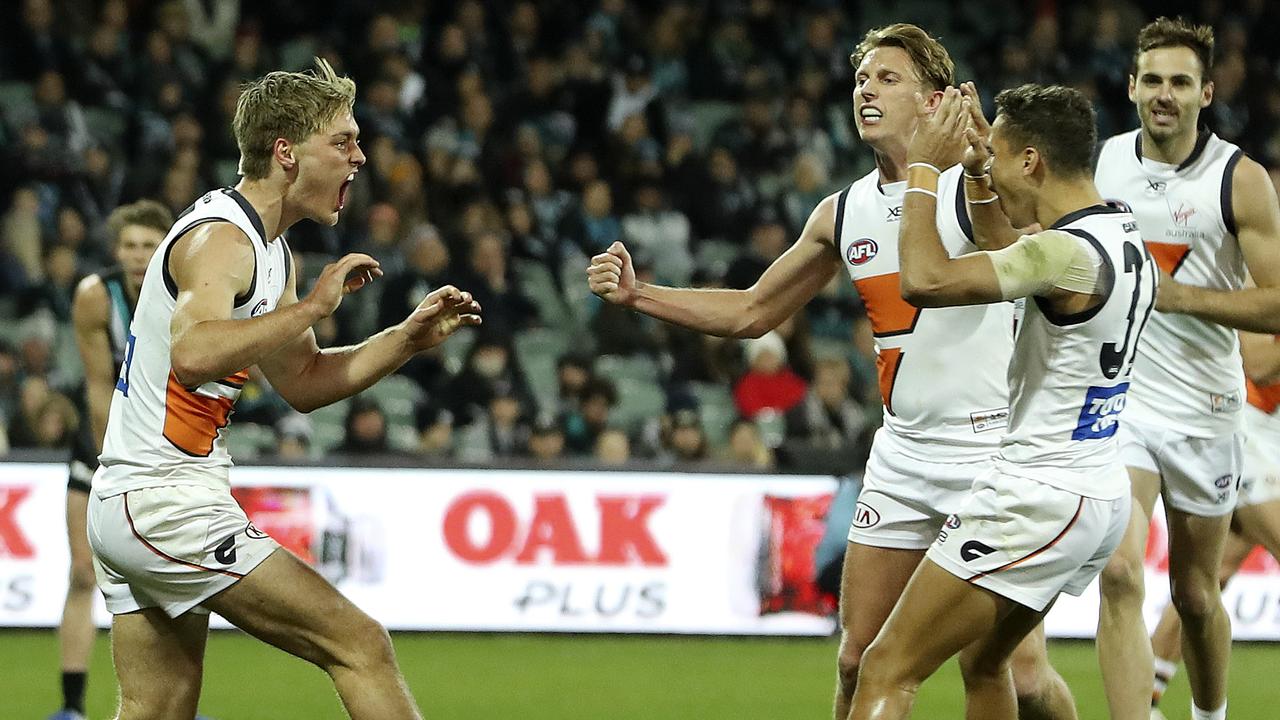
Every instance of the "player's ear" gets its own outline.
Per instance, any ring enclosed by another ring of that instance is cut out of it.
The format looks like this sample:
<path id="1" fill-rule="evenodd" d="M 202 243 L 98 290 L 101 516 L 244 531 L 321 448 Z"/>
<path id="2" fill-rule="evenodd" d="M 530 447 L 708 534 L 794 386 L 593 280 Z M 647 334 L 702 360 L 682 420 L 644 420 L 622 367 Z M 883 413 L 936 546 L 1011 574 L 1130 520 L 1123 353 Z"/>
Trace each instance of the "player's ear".
<path id="1" fill-rule="evenodd" d="M 1034 174 L 1041 167 L 1043 160 L 1038 150 L 1034 147 L 1029 146 L 1023 149 L 1023 165 L 1022 169 L 1024 176 L 1029 176 Z"/>
<path id="2" fill-rule="evenodd" d="M 930 114 L 938 109 L 944 96 L 944 92 L 940 90 L 930 90 L 925 93 L 925 108 Z"/>
<path id="3" fill-rule="evenodd" d="M 273 154 L 274 158 L 286 172 L 291 171 L 296 167 L 297 163 L 294 153 L 294 148 L 291 142 L 284 138 L 277 138 L 273 146 Z"/>
<path id="4" fill-rule="evenodd" d="M 1212 80 L 1210 80 L 1203 83 L 1201 100 L 1200 101 L 1200 107 L 1204 108 L 1210 105 L 1212 101 L 1214 92 L 1214 84 Z"/>
<path id="5" fill-rule="evenodd" d="M 1134 75 L 1130 74 L 1128 77 L 1128 89 L 1127 91 L 1129 102 L 1136 102 L 1136 79 Z"/>

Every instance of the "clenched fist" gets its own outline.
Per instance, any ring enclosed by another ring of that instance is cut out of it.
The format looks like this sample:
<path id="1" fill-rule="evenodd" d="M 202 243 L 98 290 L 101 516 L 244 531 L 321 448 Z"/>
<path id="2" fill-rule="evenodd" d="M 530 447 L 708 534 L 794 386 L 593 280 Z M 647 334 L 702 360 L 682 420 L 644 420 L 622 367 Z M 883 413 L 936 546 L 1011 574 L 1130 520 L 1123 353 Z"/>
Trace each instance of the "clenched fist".
<path id="1" fill-rule="evenodd" d="M 623 243 L 615 241 L 606 251 L 592 257 L 591 264 L 587 270 L 588 283 L 591 291 L 608 302 L 625 306 L 630 306 L 636 301 L 637 283 L 631 257 Z"/>

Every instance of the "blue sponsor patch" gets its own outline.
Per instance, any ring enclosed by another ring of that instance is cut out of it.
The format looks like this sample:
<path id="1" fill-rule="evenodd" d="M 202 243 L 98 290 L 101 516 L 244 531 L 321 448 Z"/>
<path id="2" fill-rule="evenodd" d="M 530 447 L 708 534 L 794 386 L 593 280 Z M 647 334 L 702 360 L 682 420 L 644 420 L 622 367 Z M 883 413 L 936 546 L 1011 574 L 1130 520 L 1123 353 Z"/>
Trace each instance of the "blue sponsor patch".
<path id="1" fill-rule="evenodd" d="M 1072 440 L 1107 439 L 1115 434 L 1119 423 L 1119 416 L 1125 405 L 1129 383 L 1125 382 L 1111 387 L 1089 387 L 1078 421 L 1077 427 L 1072 435 Z"/>

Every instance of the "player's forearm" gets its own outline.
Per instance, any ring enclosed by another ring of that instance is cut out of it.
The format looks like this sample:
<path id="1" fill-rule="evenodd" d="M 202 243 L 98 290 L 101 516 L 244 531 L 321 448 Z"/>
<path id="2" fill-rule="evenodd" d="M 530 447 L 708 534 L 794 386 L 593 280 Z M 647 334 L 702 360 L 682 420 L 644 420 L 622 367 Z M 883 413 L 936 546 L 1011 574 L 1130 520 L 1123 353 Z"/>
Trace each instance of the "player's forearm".
<path id="1" fill-rule="evenodd" d="M 903 203 L 903 217 L 899 232 L 900 287 L 903 299 L 919 307 L 933 304 L 940 289 L 944 283 L 950 258 L 942 244 L 936 225 L 937 197 L 937 175 L 930 176 L 927 169 L 913 168 L 909 170 L 910 184 Z"/>
<path id="2" fill-rule="evenodd" d="M 101 452 L 109 415 L 110 399 L 115 386 L 113 381 L 91 380 L 86 382 L 86 402 L 88 410 L 88 417 L 96 449 Z"/>
<path id="3" fill-rule="evenodd" d="M 1274 334 L 1280 333 L 1280 288 L 1250 288 L 1234 291 L 1227 291 L 1191 286 L 1169 281 L 1164 278 L 1159 289 L 1157 309 L 1166 312 L 1188 314 L 1210 322 L 1245 331 Z"/>
<path id="4" fill-rule="evenodd" d="M 306 302 L 298 302 L 254 318 L 195 322 L 180 333 L 175 333 L 171 350 L 171 364 L 178 381 L 187 387 L 194 387 L 207 382 L 227 377 L 255 364 L 261 359 L 279 349 L 322 319 L 323 314 Z"/>
<path id="5" fill-rule="evenodd" d="M 400 367 L 412 357 L 415 351 L 401 327 L 394 326 L 369 338 L 358 345 L 324 349 L 314 354 L 311 360 L 301 371 L 287 400 L 298 410 L 308 412 L 359 393 Z"/>
<path id="6" fill-rule="evenodd" d="M 973 229 L 975 244 L 982 250 L 998 250 L 1011 245 L 1020 237 L 1020 233 L 1011 224 L 1000 206 L 998 196 L 986 186 L 985 175 L 981 181 L 966 174 L 964 178 L 964 190 L 967 210 Z"/>
<path id="7" fill-rule="evenodd" d="M 756 307 L 749 290 L 675 288 L 638 283 L 633 309 L 661 320 L 703 333 L 723 337 L 757 337 L 772 328 Z"/>

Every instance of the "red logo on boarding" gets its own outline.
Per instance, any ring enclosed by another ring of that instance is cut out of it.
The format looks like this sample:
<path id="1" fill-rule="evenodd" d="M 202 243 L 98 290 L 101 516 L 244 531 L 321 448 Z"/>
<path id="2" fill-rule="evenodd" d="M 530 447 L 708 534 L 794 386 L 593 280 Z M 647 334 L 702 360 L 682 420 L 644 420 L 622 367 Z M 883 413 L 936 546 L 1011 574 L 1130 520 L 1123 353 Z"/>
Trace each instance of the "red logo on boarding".
<path id="1" fill-rule="evenodd" d="M 867 238 L 861 238 L 850 244 L 847 251 L 847 259 L 849 263 L 856 266 L 865 264 L 875 257 L 878 252 L 878 245 L 873 239 Z"/>

